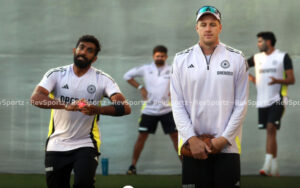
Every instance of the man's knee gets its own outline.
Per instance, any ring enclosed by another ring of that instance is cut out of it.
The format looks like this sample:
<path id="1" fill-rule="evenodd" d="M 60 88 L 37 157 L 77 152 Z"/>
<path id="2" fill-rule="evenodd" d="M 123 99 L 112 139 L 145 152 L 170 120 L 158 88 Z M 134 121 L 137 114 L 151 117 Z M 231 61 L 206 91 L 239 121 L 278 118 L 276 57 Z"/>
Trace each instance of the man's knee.
<path id="1" fill-rule="evenodd" d="M 276 125 L 272 123 L 268 123 L 267 126 L 267 131 L 268 135 L 275 135 L 277 130 L 276 126 L 274 126 Z"/>
<path id="2" fill-rule="evenodd" d="M 140 142 L 144 142 L 147 138 L 148 137 L 148 133 L 140 133 L 138 137 L 138 141 Z"/>
<path id="3" fill-rule="evenodd" d="M 177 131 L 176 133 L 172 133 L 171 132 L 170 137 L 174 143 L 178 144 L 178 136 Z"/>

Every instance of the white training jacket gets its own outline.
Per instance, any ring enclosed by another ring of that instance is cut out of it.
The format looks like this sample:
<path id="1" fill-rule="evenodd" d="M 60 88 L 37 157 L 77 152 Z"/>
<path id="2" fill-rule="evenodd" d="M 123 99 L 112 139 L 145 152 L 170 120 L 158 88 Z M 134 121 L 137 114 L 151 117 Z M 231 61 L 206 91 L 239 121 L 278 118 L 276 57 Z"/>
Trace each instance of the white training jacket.
<path id="1" fill-rule="evenodd" d="M 148 93 L 147 100 L 144 104 L 142 108 L 142 113 L 148 115 L 158 116 L 166 114 L 171 112 L 170 97 L 170 85 L 171 65 L 166 64 L 158 69 L 153 61 L 151 64 L 146 64 L 138 67 L 134 67 L 124 74 L 124 78 L 126 81 L 136 77 L 143 77 L 144 84 L 146 89 Z"/>
<path id="2" fill-rule="evenodd" d="M 224 136 L 230 144 L 224 147 L 221 152 L 226 153 L 241 153 L 241 148 L 242 126 L 247 110 L 248 90 L 248 66 L 241 52 L 229 47 L 224 44 L 220 43 L 215 49 L 210 58 L 208 63 L 199 45 L 197 44 L 190 48 L 176 54 L 173 65 L 170 88 L 173 115 L 179 134 L 179 154 L 182 145 L 192 136 L 206 134 L 210 134 L 216 137 Z"/>

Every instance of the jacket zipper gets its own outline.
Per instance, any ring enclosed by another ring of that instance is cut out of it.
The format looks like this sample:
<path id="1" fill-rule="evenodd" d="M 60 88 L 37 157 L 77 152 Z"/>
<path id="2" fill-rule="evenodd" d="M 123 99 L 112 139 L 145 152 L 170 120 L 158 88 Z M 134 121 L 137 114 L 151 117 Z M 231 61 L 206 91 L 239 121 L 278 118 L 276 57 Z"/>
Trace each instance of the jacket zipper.
<path id="1" fill-rule="evenodd" d="M 210 61 L 214 52 L 217 47 L 218 46 L 215 47 L 209 59 L 209 61 L 207 61 L 206 55 L 204 53 L 201 47 L 200 46 L 199 44 L 199 46 L 200 48 L 203 54 L 206 61 L 207 66 L 207 70 L 209 70 Z"/>

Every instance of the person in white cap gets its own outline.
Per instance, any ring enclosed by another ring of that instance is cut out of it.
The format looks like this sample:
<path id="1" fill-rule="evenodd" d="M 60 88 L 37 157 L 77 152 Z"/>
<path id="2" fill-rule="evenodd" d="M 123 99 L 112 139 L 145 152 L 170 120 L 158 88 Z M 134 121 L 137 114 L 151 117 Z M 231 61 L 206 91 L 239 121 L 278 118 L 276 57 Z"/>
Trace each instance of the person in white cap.
<path id="1" fill-rule="evenodd" d="M 199 9 L 196 14 L 196 30 L 199 36 L 199 42 L 190 48 L 176 54 L 174 58 L 170 87 L 172 108 L 174 118 L 179 136 L 179 154 L 181 154 L 182 147 L 188 145 L 192 156 L 183 155 L 182 176 L 182 187 L 240 187 L 240 161 L 242 130 L 242 125 L 247 111 L 248 89 L 248 67 L 243 55 L 241 52 L 225 45 L 219 41 L 219 35 L 222 29 L 220 12 L 214 6 L 204 6 Z M 198 136 L 209 135 L 213 137 L 210 141 L 210 144 L 199 139 Z"/>

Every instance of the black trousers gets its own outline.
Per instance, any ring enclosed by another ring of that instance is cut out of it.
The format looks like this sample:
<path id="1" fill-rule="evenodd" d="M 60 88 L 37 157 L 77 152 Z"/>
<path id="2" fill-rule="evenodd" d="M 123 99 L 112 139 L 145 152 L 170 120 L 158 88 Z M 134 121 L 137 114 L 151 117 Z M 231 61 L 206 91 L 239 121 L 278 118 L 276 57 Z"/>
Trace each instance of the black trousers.
<path id="1" fill-rule="evenodd" d="M 211 155 L 205 160 L 200 160 L 189 157 L 183 157 L 182 172 L 182 187 L 185 188 L 240 188 L 240 155 L 231 153 L 230 154 L 226 153 L 217 154 Z"/>
<path id="2" fill-rule="evenodd" d="M 95 178 L 96 169 L 98 164 L 98 153 L 95 148 L 88 147 L 84 147 L 86 148 L 81 148 L 70 151 L 64 152 L 46 152 L 45 160 L 46 174 L 47 188 L 70 188 L 70 178 L 72 170 L 74 170 L 74 183 L 73 188 L 94 188 Z"/>

